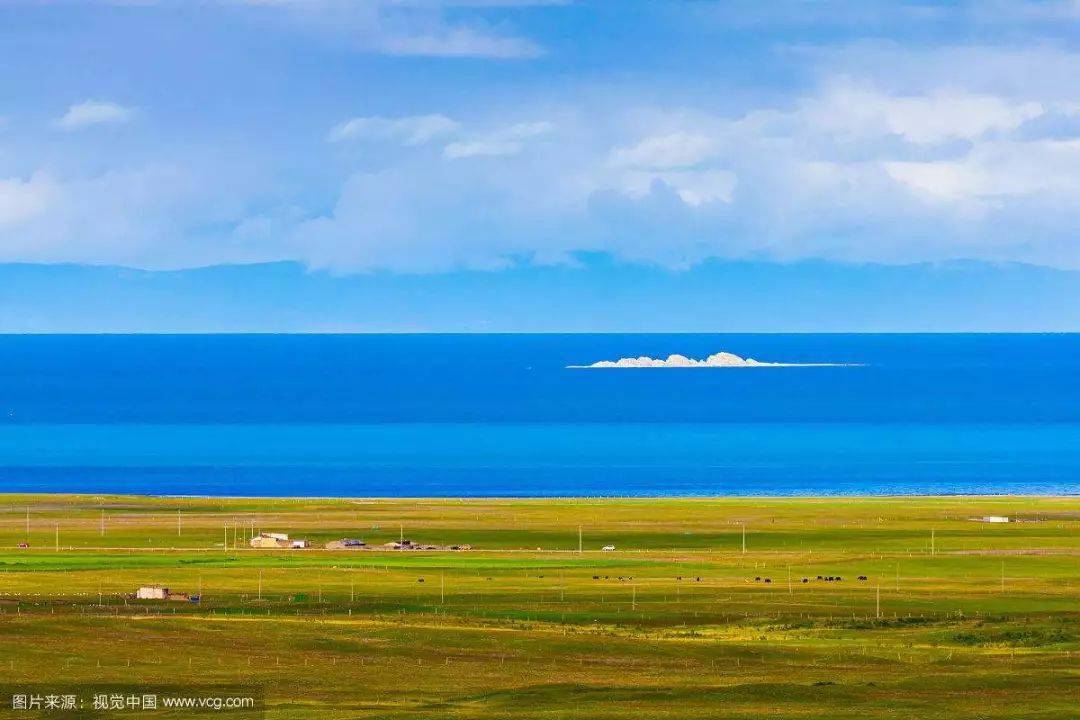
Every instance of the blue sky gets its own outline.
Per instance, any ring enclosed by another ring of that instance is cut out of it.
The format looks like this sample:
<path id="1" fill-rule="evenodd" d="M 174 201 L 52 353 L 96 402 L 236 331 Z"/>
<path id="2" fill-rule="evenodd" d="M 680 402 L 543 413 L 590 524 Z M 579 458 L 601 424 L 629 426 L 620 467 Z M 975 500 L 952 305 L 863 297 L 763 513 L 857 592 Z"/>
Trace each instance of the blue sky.
<path id="1" fill-rule="evenodd" d="M 1080 1 L 887 2 L 856 0 L 745 2 L 474 0 L 150 0 L 0 3 L 0 262 L 112 264 L 151 269 L 289 260 L 332 273 L 440 274 L 578 263 L 583 252 L 679 272 L 709 260 L 792 263 L 807 260 L 900 264 L 962 259 L 1023 262 L 1070 270 L 1080 268 Z"/>

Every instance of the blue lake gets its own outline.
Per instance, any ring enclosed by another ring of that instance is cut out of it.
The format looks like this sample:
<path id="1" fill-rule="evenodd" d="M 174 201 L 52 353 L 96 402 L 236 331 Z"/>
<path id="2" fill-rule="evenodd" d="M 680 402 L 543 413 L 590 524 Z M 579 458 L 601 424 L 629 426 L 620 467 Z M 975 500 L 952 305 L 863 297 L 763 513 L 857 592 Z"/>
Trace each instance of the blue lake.
<path id="1" fill-rule="evenodd" d="M 1080 488 L 1080 347 L 1079 335 L 459 335 L 283 336 L 0 336 L 0 491 L 263 495 L 460 496 L 961 493 L 1076 493 Z M 722 349 L 765 361 L 862 363 L 857 367 L 611 370 L 571 370 L 565 366 L 636 355 L 702 357 Z"/>

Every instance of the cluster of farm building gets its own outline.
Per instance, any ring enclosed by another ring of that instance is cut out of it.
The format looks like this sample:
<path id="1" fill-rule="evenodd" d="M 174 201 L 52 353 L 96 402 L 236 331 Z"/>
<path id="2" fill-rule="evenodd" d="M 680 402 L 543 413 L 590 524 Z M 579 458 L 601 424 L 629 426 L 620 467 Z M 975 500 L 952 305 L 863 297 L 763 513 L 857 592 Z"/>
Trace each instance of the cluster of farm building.
<path id="1" fill-rule="evenodd" d="M 472 549 L 471 545 L 466 544 L 450 545 L 440 545 L 415 543 L 408 539 L 402 539 L 374 546 L 370 546 L 362 540 L 351 538 L 344 538 L 326 543 L 324 547 L 330 550 L 362 550 L 367 549 L 378 550 L 423 551 L 464 551 Z M 312 544 L 306 539 L 290 538 L 288 534 L 268 532 L 259 534 L 250 540 L 250 547 L 258 549 L 304 549 L 311 548 Z"/>

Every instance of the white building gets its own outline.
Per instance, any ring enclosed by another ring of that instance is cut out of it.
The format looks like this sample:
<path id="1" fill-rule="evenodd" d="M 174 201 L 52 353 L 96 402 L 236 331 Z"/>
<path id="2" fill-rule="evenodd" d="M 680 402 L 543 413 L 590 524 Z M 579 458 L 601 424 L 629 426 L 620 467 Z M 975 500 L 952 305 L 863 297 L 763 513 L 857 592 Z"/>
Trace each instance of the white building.
<path id="1" fill-rule="evenodd" d="M 157 600 L 165 600 L 169 598 L 170 593 L 168 588 L 161 586 L 153 585 L 151 586 L 140 586 L 135 594 L 137 599 Z"/>
<path id="2" fill-rule="evenodd" d="M 259 535 L 251 539 L 250 544 L 251 548 L 293 548 L 300 549 L 309 547 L 309 541 L 302 539 L 290 539 L 288 535 L 283 533 L 260 533 Z"/>
<path id="3" fill-rule="evenodd" d="M 989 516 L 984 516 L 976 519 L 977 521 L 987 523 L 1006 523 L 1010 522 L 1010 518 L 1006 516 L 996 516 L 993 515 Z"/>

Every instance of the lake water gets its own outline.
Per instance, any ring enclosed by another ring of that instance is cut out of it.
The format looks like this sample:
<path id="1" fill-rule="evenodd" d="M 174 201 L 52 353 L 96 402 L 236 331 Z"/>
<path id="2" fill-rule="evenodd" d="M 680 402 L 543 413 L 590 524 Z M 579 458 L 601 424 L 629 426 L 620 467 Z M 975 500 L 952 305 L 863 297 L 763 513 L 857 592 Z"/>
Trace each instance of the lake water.
<path id="1" fill-rule="evenodd" d="M 373 336 L 0 336 L 0 491 L 180 493 L 184 494 L 389 496 L 742 495 L 925 493 L 1075 493 L 1080 491 L 1080 335 L 377 335 Z M 701 357 L 724 350 L 766 361 L 860 363 L 857 367 L 601 370 L 573 370 L 565 366 L 636 355 Z"/>

